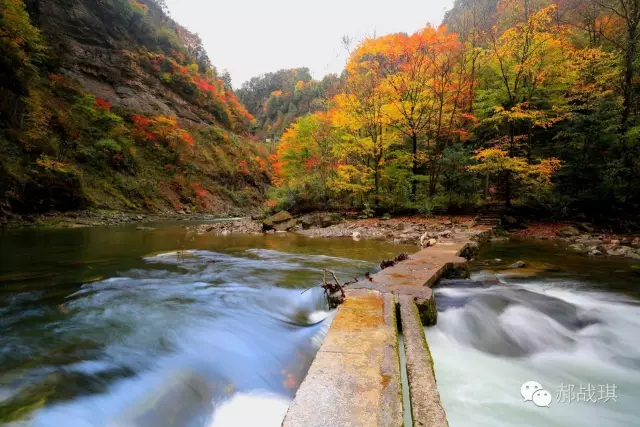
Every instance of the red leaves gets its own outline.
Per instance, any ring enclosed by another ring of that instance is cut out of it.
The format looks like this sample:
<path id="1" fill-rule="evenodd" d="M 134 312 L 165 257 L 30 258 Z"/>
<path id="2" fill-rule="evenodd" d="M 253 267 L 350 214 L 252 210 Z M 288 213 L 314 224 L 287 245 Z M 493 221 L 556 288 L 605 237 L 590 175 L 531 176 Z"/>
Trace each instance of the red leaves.
<path id="1" fill-rule="evenodd" d="M 107 101 L 100 98 L 96 98 L 95 104 L 96 108 L 109 112 L 111 108 L 111 106 L 110 102 Z"/>
<path id="2" fill-rule="evenodd" d="M 312 171 L 313 170 L 315 166 L 319 164 L 321 160 L 317 157 L 311 157 L 305 161 L 305 166 L 308 171 Z"/>
<path id="3" fill-rule="evenodd" d="M 534 222 L 529 224 L 526 229 L 516 231 L 511 235 L 523 238 L 534 238 L 545 239 L 554 238 L 559 230 L 566 227 L 572 224 L 564 223 L 550 223 Z"/>
<path id="4" fill-rule="evenodd" d="M 217 90 L 215 86 L 209 82 L 199 77 L 195 77 L 194 82 L 198 91 L 202 92 L 209 93 L 214 96 L 214 97 L 218 95 Z"/>
<path id="5" fill-rule="evenodd" d="M 49 74 L 49 78 L 53 81 L 57 83 L 60 83 L 64 81 L 65 79 L 65 77 L 61 75 L 53 74 Z"/>
<path id="6" fill-rule="evenodd" d="M 209 192 L 201 187 L 199 183 L 192 183 L 192 188 L 194 191 L 196 195 L 196 198 L 201 198 L 208 195 L 210 193 Z"/>
<path id="7" fill-rule="evenodd" d="M 248 166 L 248 164 L 246 160 L 242 160 L 239 164 L 240 170 L 244 175 L 249 175 L 250 173 Z"/>
<path id="8" fill-rule="evenodd" d="M 195 143 L 193 136 L 187 131 L 179 127 L 175 118 L 163 116 L 157 116 L 152 119 L 140 114 L 132 115 L 132 121 L 134 125 L 134 129 L 132 135 L 135 139 L 150 142 L 159 142 L 171 147 L 175 148 L 178 142 L 188 146 L 193 147 Z"/>
<path id="9" fill-rule="evenodd" d="M 180 132 L 180 138 L 183 143 L 189 146 L 193 146 L 194 144 L 194 140 L 192 136 L 186 131 L 184 131 L 184 130 Z"/>
<path id="10" fill-rule="evenodd" d="M 146 129 L 152 122 L 152 120 L 145 116 L 140 114 L 137 114 L 132 116 L 132 120 L 134 124 L 135 127 L 139 129 Z"/>

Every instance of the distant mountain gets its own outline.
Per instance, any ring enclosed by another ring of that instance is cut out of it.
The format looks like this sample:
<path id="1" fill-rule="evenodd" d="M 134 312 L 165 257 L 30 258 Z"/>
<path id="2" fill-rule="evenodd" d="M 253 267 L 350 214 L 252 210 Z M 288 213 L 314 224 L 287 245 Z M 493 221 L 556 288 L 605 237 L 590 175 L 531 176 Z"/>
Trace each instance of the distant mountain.
<path id="1" fill-rule="evenodd" d="M 263 139 L 268 138 L 277 139 L 281 136 L 286 128 L 298 117 L 318 111 L 325 111 L 328 107 L 328 102 L 340 89 L 340 78 L 335 75 L 327 75 L 321 80 L 313 80 L 307 67 L 294 69 L 285 69 L 255 77 L 243 84 L 242 88 L 237 92 L 241 101 L 256 119 L 256 137 Z"/>

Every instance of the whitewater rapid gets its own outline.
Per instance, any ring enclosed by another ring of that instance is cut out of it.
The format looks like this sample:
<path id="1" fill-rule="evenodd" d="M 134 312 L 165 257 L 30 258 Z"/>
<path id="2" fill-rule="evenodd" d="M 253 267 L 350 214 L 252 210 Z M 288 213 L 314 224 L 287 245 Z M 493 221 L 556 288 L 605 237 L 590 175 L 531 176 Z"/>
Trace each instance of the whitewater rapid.
<path id="1" fill-rule="evenodd" d="M 596 290 L 579 281 L 546 279 L 522 281 L 504 278 L 501 285 L 485 286 L 480 275 L 477 281 L 446 281 L 436 292 L 439 315 L 437 326 L 427 329 L 426 333 L 433 357 L 438 387 L 451 427 L 553 426 L 562 427 L 640 427 L 640 306 L 637 300 L 622 295 Z M 519 389 L 526 381 L 538 381 L 553 397 L 550 407 L 538 407 L 530 401 L 525 403 Z"/>
<path id="2" fill-rule="evenodd" d="M 42 367 L 28 371 L 24 381 L 4 391 L 9 394 L 22 391 L 31 384 L 41 384 L 55 374 L 57 381 L 77 394 L 37 410 L 28 418 L 12 424 L 38 427 L 131 426 L 141 427 L 182 426 L 227 427 L 245 425 L 279 426 L 293 397 L 329 327 L 332 317 L 319 287 L 302 293 L 303 287 L 320 279 L 323 266 L 330 266 L 343 274 L 352 275 L 371 263 L 321 255 L 299 255 L 264 249 L 250 249 L 234 255 L 201 250 L 162 253 L 145 258 L 148 268 L 131 270 L 114 277 L 86 284 L 68 298 L 61 309 L 67 316 L 47 326 L 50 334 L 60 340 L 101 342 L 100 348 L 92 345 L 79 360 L 59 367 Z M 2 337 L 6 346 L 22 347 L 24 354 L 35 351 L 39 341 L 26 341 L 23 335 Z M 77 384 L 91 384 L 75 392 Z M 15 314 L 5 313 L 8 320 Z M 16 309 L 15 316 L 24 315 Z"/>

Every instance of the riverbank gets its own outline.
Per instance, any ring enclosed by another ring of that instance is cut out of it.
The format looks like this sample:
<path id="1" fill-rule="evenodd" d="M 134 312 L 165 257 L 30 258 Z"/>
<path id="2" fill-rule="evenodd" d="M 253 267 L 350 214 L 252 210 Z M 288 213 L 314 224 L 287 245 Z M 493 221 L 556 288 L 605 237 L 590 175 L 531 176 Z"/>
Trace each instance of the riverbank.
<path id="1" fill-rule="evenodd" d="M 140 229 L 148 230 L 145 223 L 164 221 L 209 221 L 226 219 L 236 216 L 245 216 L 233 220 L 186 226 L 188 230 L 198 235 L 209 233 L 218 235 L 293 232 L 313 238 L 379 239 L 394 243 L 428 246 L 442 240 L 452 239 L 475 225 L 475 218 L 471 216 L 453 216 L 447 215 L 430 217 L 406 216 L 391 218 L 377 218 L 359 219 L 350 213 L 318 212 L 297 216 L 282 211 L 268 219 L 256 219 L 246 216 L 247 212 L 196 213 L 189 211 L 172 211 L 153 213 L 98 210 L 85 211 L 22 216 L 9 219 L 0 224 L 4 228 L 77 228 L 135 223 L 140 223 Z M 569 250 L 589 256 L 613 256 L 640 260 L 640 234 L 623 234 L 594 229 L 590 224 L 562 222 L 547 223 L 543 222 L 526 222 L 503 232 L 495 239 L 531 239 L 556 240 L 565 243 Z"/>
<path id="2" fill-rule="evenodd" d="M 189 211 L 171 211 L 148 213 L 150 212 L 129 212 L 106 210 L 83 210 L 85 211 L 62 212 L 56 212 L 18 216 L 0 218 L 0 229 L 47 228 L 77 228 L 119 225 L 131 223 L 141 223 L 176 220 L 199 220 L 206 221 L 240 216 L 247 213 L 238 211 L 234 212 L 204 213 L 197 213 Z"/>
<path id="3" fill-rule="evenodd" d="M 442 216 L 429 218 L 419 217 L 400 217 L 388 219 L 371 218 L 367 219 L 358 219 L 340 216 L 333 213 L 315 213 L 298 217 L 291 217 L 284 214 L 278 214 L 280 221 L 275 223 L 275 229 L 272 217 L 265 220 L 254 220 L 250 218 L 242 218 L 237 220 L 212 224 L 201 224 L 187 227 L 196 234 L 211 233 L 225 235 L 236 233 L 242 234 L 294 232 L 312 238 L 332 238 L 377 239 L 384 240 L 398 244 L 421 244 L 426 247 L 431 239 L 431 244 L 440 239 L 452 239 L 474 226 L 473 218 L 469 216 Z M 278 226 L 285 223 L 283 227 Z"/>
<path id="4" fill-rule="evenodd" d="M 526 228 L 510 233 L 511 237 L 522 239 L 558 240 L 566 243 L 570 250 L 590 256 L 614 256 L 640 260 L 640 234 L 625 234 L 613 233 L 602 230 L 596 230 L 587 224 L 575 223 L 546 223 L 536 222 L 528 224 Z"/>
<path id="5" fill-rule="evenodd" d="M 250 218 L 244 218 L 233 221 L 199 225 L 187 227 L 197 234 L 210 233 L 225 235 L 236 233 L 247 234 L 290 232 L 294 232 L 313 238 L 379 239 L 399 244 L 408 244 L 426 246 L 453 239 L 461 235 L 474 226 L 475 222 L 474 218 L 469 216 L 435 216 L 430 218 L 409 216 L 385 219 L 377 218 L 362 219 L 343 217 L 334 213 L 317 213 L 296 217 L 282 212 L 266 220 L 254 220 Z M 586 224 L 556 223 L 529 223 L 524 228 L 508 231 L 502 229 L 493 240 L 527 239 L 556 240 L 565 244 L 569 250 L 592 256 L 614 256 L 640 260 L 640 235 L 626 235 L 597 231 Z"/>

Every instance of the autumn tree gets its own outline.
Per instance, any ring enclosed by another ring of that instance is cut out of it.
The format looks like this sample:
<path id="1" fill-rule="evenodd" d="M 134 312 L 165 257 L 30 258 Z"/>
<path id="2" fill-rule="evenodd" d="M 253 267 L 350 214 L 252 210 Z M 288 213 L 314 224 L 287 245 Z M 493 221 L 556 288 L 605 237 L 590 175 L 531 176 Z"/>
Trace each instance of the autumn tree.
<path id="1" fill-rule="evenodd" d="M 444 25 L 437 29 L 428 26 L 412 35 L 396 34 L 368 40 L 361 46 L 370 72 L 375 74 L 380 83 L 380 89 L 384 94 L 387 103 L 382 110 L 385 122 L 411 141 L 412 195 L 415 199 L 420 162 L 419 149 L 420 144 L 431 152 L 439 152 L 445 140 L 449 138 L 453 129 L 458 123 L 454 118 L 464 110 L 461 97 L 466 79 L 459 74 L 458 61 L 462 49 L 456 34 L 448 33 Z"/>
<path id="2" fill-rule="evenodd" d="M 504 0 L 499 6 L 503 12 L 503 19 L 517 22 L 500 33 L 497 25 L 490 36 L 488 51 L 491 60 L 488 77 L 492 85 L 485 103 L 489 108 L 481 126 L 496 130 L 497 134 L 489 142 L 490 146 L 504 148 L 509 157 L 525 156 L 529 163 L 534 162 L 532 147 L 535 127 L 547 128 L 563 117 L 563 112 L 557 103 L 563 103 L 561 94 L 571 77 L 568 73 L 566 49 L 560 28 L 554 24 L 553 19 L 556 8 L 553 4 L 538 10 L 532 9 L 532 3 L 528 0 Z M 507 167 L 503 175 L 505 199 L 508 206 L 511 202 L 512 194 L 511 182 L 513 175 Z"/>
<path id="3" fill-rule="evenodd" d="M 0 0 L 0 73 L 1 79 L 0 86 L 23 94 L 26 85 L 37 73 L 34 62 L 40 58 L 44 50 L 44 46 L 40 31 L 32 24 L 23 0 Z"/>
<path id="4" fill-rule="evenodd" d="M 446 13 L 443 22 L 449 30 L 457 34 L 462 45 L 463 52 L 460 56 L 460 67 L 468 76 L 469 81 L 467 87 L 468 93 L 466 98 L 467 104 L 466 112 L 470 114 L 474 113 L 474 104 L 477 75 L 480 65 L 483 49 L 487 41 L 487 36 L 496 22 L 497 16 L 497 0 L 456 0 L 454 8 Z"/>
<path id="5" fill-rule="evenodd" d="M 391 141 L 385 133 L 385 127 L 388 123 L 383 109 L 389 102 L 389 94 L 383 87 L 384 76 L 379 73 L 375 58 L 369 55 L 369 48 L 374 39 L 366 39 L 352 52 L 345 69 L 346 73 L 342 92 L 334 98 L 338 113 L 337 117 L 339 122 L 352 133 L 353 137 L 361 149 L 362 158 L 366 166 L 371 168 L 373 176 L 373 187 L 376 195 L 380 194 L 380 186 L 384 157 Z"/>
<path id="6" fill-rule="evenodd" d="M 640 0 L 566 0 L 557 2 L 562 12 L 562 21 L 584 31 L 588 36 L 590 43 L 590 47 L 611 47 L 613 51 L 617 52 L 621 61 L 621 90 L 623 98 L 623 107 L 621 113 L 621 131 L 626 131 L 630 125 L 629 123 L 635 100 L 634 78 L 636 74 L 636 61 L 640 31 Z"/>
<path id="7" fill-rule="evenodd" d="M 176 24 L 177 33 L 185 48 L 187 53 L 193 57 L 199 68 L 200 72 L 205 72 L 211 68 L 211 63 L 203 44 L 203 43 L 199 35 L 191 32 L 186 28 Z"/>
<path id="8" fill-rule="evenodd" d="M 320 112 L 300 118 L 284 133 L 276 151 L 277 171 L 273 181 L 276 186 L 305 195 L 305 199 L 313 203 L 317 203 L 320 208 L 327 203 L 330 193 L 330 188 L 338 163 L 335 150 L 340 134 L 327 113 Z"/>

